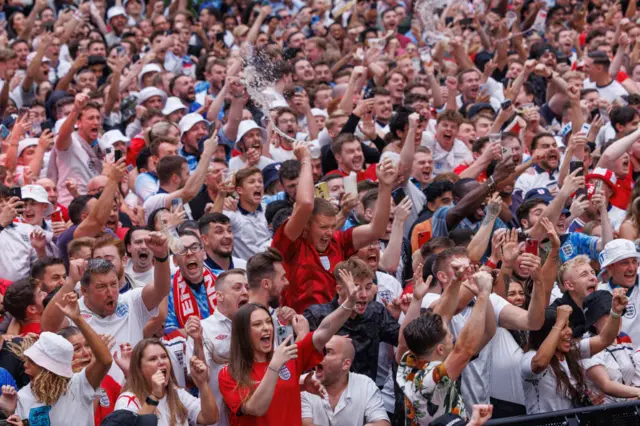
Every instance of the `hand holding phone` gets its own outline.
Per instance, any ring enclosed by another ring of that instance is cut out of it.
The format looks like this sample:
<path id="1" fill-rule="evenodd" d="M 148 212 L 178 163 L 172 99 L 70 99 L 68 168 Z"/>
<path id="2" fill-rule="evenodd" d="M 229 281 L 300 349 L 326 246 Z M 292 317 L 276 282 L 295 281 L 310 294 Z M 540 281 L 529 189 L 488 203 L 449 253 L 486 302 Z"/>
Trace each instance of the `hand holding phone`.
<path id="1" fill-rule="evenodd" d="M 538 256 L 538 241 L 536 240 L 529 239 L 525 241 L 525 253 L 534 254 L 532 255 Z"/>

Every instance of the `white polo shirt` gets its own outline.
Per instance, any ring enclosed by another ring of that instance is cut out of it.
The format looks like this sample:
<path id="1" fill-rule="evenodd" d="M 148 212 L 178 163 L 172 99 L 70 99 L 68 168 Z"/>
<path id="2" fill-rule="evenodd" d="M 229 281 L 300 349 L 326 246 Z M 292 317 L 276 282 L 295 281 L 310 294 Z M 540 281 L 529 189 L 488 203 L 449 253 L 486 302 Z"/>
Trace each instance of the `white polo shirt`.
<path id="1" fill-rule="evenodd" d="M 229 410 L 225 403 L 219 388 L 218 375 L 221 369 L 225 366 L 230 354 L 231 325 L 232 321 L 221 313 L 217 308 L 212 315 L 200 322 L 203 330 L 203 341 L 205 360 L 210 369 L 209 376 L 209 384 L 219 409 L 219 419 L 216 426 L 228 426 L 228 422 Z M 187 338 L 186 355 L 187 365 L 189 365 L 188 360 L 193 356 L 194 344 L 193 339 Z"/>
<path id="2" fill-rule="evenodd" d="M 340 425 L 361 426 L 367 423 L 371 423 L 381 420 L 389 421 L 380 393 L 374 382 L 367 376 L 350 372 L 347 386 L 333 410 L 330 405 L 329 400 L 307 392 L 301 392 L 302 414 L 302 419 L 313 419 L 314 426 L 325 426 Z"/>
<path id="3" fill-rule="evenodd" d="M 59 193 L 58 203 L 67 207 L 73 198 L 64 184 L 69 178 L 73 178 L 77 185 L 79 194 L 87 194 L 87 184 L 90 179 L 99 174 L 82 145 L 88 143 L 79 136 L 78 132 L 73 132 L 71 137 L 72 141 L 69 147 L 65 152 L 54 147 L 56 154 L 56 164 L 53 166 L 57 167 L 58 175 L 57 186 Z"/>
<path id="4" fill-rule="evenodd" d="M 21 223 L 13 223 L 0 232 L 0 265 L 0 278 L 13 281 L 28 277 L 31 266 L 38 257 L 30 242 L 30 236 L 34 229 L 40 228 L 29 224 Z M 46 238 L 46 250 L 48 255 L 57 255 L 57 250 L 52 242 L 53 234 L 44 230 Z"/>
<path id="5" fill-rule="evenodd" d="M 521 191 L 523 198 L 529 190 L 536 188 L 548 188 L 549 185 L 557 184 L 559 176 L 559 170 L 557 169 L 551 172 L 551 173 L 535 167 L 529 167 L 516 181 L 514 191 Z"/>
<path id="6" fill-rule="evenodd" d="M 262 205 L 254 212 L 248 212 L 238 205 L 238 209 L 234 211 L 225 210 L 223 213 L 230 219 L 234 236 L 234 240 L 233 255 L 244 260 L 248 260 L 251 256 L 264 251 L 271 246 L 272 238 L 272 233 L 269 227 L 264 213 L 266 208 Z"/>
<path id="7" fill-rule="evenodd" d="M 138 288 L 119 295 L 117 307 L 114 313 L 107 317 L 101 317 L 96 314 L 87 308 L 84 296 L 79 299 L 79 305 L 81 314 L 87 323 L 99 334 L 111 334 L 115 339 L 115 344 L 112 353 L 117 351 L 120 344 L 128 343 L 133 347 L 144 338 L 143 333 L 143 329 L 147 322 L 153 317 L 158 315 L 158 308 L 149 311 L 144 304 L 142 297 L 142 288 Z M 114 361 L 109 372 L 109 373 L 117 382 L 121 383 L 124 379 L 122 371 Z M 72 321 L 68 320 L 74 325 Z"/>
<path id="8" fill-rule="evenodd" d="M 464 370 L 462 374 L 462 382 L 461 391 L 465 406 L 465 410 L 470 414 L 473 410 L 473 404 L 485 404 L 489 403 L 491 383 L 491 370 L 493 351 L 494 338 L 482 349 L 477 358 L 471 361 Z M 450 328 L 453 335 L 458 338 L 464 326 L 470 317 L 472 310 L 472 306 L 467 306 L 458 314 L 453 317 L 450 323 Z M 510 303 L 503 298 L 493 293 L 489 296 L 494 311 L 496 323 L 499 323 L 499 317 L 503 308 Z M 442 297 L 438 294 L 428 293 L 423 299 L 422 304 L 422 308 L 427 308 L 435 301 Z"/>

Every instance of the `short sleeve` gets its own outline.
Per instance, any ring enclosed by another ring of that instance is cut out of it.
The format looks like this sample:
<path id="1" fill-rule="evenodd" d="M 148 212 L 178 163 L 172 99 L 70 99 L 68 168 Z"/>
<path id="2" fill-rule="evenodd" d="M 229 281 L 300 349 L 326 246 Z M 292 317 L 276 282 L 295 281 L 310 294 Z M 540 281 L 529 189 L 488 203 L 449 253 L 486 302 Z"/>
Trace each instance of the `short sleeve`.
<path id="1" fill-rule="evenodd" d="M 70 381 L 69 386 L 69 392 L 75 399 L 79 399 L 88 404 L 92 403 L 96 395 L 99 395 L 89 382 L 86 376 L 86 368 L 78 373 L 74 373 Z"/>
<path id="2" fill-rule="evenodd" d="M 308 419 L 306 418 L 313 419 L 313 408 L 311 400 L 314 396 L 306 392 L 301 392 L 301 397 L 302 419 Z"/>
<path id="3" fill-rule="evenodd" d="M 187 415 L 190 424 L 198 424 L 197 419 L 201 411 L 201 404 L 199 399 L 193 396 L 183 389 L 179 389 L 179 398 L 182 403 L 187 411 Z"/>
<path id="4" fill-rule="evenodd" d="M 325 356 L 317 350 L 313 343 L 313 336 L 316 332 L 311 332 L 300 342 L 296 342 L 298 349 L 298 356 L 296 360 L 296 368 L 297 380 L 302 373 L 314 367 L 322 361 Z"/>
<path id="5" fill-rule="evenodd" d="M 580 340 L 578 347 L 581 359 L 586 359 L 591 357 L 592 356 L 591 351 L 590 338 L 584 338 Z"/>
<path id="6" fill-rule="evenodd" d="M 151 310 L 147 309 L 142 296 L 143 288 L 138 288 L 129 291 L 120 297 L 126 300 L 131 308 L 135 313 L 135 317 L 141 330 L 151 318 L 158 315 L 159 309 L 157 306 Z"/>
<path id="7" fill-rule="evenodd" d="M 449 231 L 446 221 L 447 213 L 452 208 L 448 206 L 439 208 L 434 214 L 432 218 L 432 237 L 448 237 Z"/>
<path id="8" fill-rule="evenodd" d="M 290 250 L 291 246 L 295 243 L 290 239 L 289 239 L 284 231 L 286 225 L 289 219 L 287 219 L 278 229 L 275 233 L 272 242 L 272 246 L 280 251 L 285 258 L 285 260 L 290 259 L 295 255 L 295 250 Z"/>
<path id="9" fill-rule="evenodd" d="M 441 297 L 439 294 L 432 293 L 428 293 L 423 297 L 422 301 L 421 308 L 426 309 L 427 309 L 436 301 Z"/>
<path id="10" fill-rule="evenodd" d="M 148 219 L 153 212 L 164 207 L 165 198 L 169 195 L 162 192 L 162 194 L 156 194 L 151 196 L 147 198 L 143 205 L 145 217 L 145 220 L 148 221 Z"/>
<path id="11" fill-rule="evenodd" d="M 344 231 L 338 231 L 334 233 L 334 238 L 342 249 L 344 254 L 344 258 L 346 259 L 352 256 L 356 252 L 355 248 L 353 244 L 353 233 L 355 226 Z"/>
<path id="12" fill-rule="evenodd" d="M 119 410 L 125 410 L 133 412 L 138 413 L 141 407 L 136 397 L 133 393 L 129 392 L 123 392 L 117 399 L 114 407 L 114 411 Z"/>
<path id="13" fill-rule="evenodd" d="M 537 376 L 539 376 L 532 371 L 531 362 L 536 353 L 535 351 L 529 351 L 524 354 L 521 360 L 520 365 L 521 376 L 525 379 L 531 379 Z"/>
<path id="14" fill-rule="evenodd" d="M 237 414 L 242 406 L 243 402 L 243 398 L 247 395 L 249 389 L 240 389 L 236 381 L 231 377 L 227 365 L 218 373 L 218 379 L 220 391 L 226 405 L 228 406 L 231 413 Z"/>
<path id="15" fill-rule="evenodd" d="M 502 311 L 509 303 L 507 300 L 498 295 L 494 293 L 490 293 L 490 301 L 491 301 L 495 316 L 496 320 L 496 325 L 497 323 L 498 325 L 499 321 L 500 314 Z"/>
<path id="16" fill-rule="evenodd" d="M 376 387 L 374 381 L 368 379 L 367 394 L 368 398 L 365 410 L 365 423 L 372 423 L 381 420 L 389 421 L 389 418 L 385 409 L 384 406 L 380 390 Z"/>
<path id="17" fill-rule="evenodd" d="M 594 367 L 600 365 L 600 366 L 604 366 L 606 369 L 606 364 L 604 359 L 598 354 L 590 358 L 586 358 L 582 360 L 582 366 L 585 372 Z"/>

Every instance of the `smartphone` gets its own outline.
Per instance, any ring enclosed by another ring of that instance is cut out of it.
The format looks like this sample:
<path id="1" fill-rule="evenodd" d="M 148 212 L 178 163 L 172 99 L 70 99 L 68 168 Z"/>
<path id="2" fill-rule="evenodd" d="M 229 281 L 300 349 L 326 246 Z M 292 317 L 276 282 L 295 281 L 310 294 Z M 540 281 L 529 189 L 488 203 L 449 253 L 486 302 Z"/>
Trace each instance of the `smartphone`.
<path id="1" fill-rule="evenodd" d="M 123 154 L 121 150 L 114 150 L 114 162 L 117 162 L 122 158 Z"/>
<path id="2" fill-rule="evenodd" d="M 278 325 L 277 338 L 277 344 L 279 345 L 289 336 L 294 334 L 292 326 L 288 325 L 286 326 L 280 325 L 279 327 Z M 293 338 L 288 342 L 287 346 L 289 346 L 295 343 L 295 342 Z"/>
<path id="3" fill-rule="evenodd" d="M 507 163 L 511 161 L 512 163 L 513 159 L 512 149 L 513 148 L 501 146 L 502 159 L 502 163 L 503 162 Z"/>
<path id="4" fill-rule="evenodd" d="M 594 194 L 600 191 L 602 191 L 603 187 L 604 181 L 600 179 L 597 179 L 594 186 Z"/>
<path id="5" fill-rule="evenodd" d="M 51 221 L 54 222 L 64 222 L 63 215 L 62 217 L 62 212 L 59 210 L 55 211 L 51 214 Z"/>
<path id="6" fill-rule="evenodd" d="M 580 168 L 581 169 L 577 176 L 584 176 L 584 166 L 582 161 L 571 161 L 570 164 L 570 173 L 572 173 L 574 172 Z"/>
<path id="7" fill-rule="evenodd" d="M 400 204 L 402 201 L 406 196 L 405 192 L 403 188 L 398 188 L 392 192 L 392 197 L 396 205 Z"/>
<path id="8" fill-rule="evenodd" d="M 124 46 L 120 45 L 116 47 L 116 51 L 119 57 L 120 56 L 125 56 L 126 54 L 126 48 Z"/>
<path id="9" fill-rule="evenodd" d="M 17 197 L 21 200 L 22 200 L 22 196 L 21 189 L 20 187 L 11 187 L 9 191 L 10 197 Z"/>
<path id="10" fill-rule="evenodd" d="M 4 140 L 5 139 L 9 136 L 10 132 L 10 131 L 4 124 L 0 124 L 0 138 Z"/>
<path id="11" fill-rule="evenodd" d="M 315 191 L 316 195 L 314 195 L 318 198 L 322 198 L 326 200 L 330 200 L 329 192 L 328 190 L 328 186 L 326 182 L 322 182 L 315 185 Z"/>
<path id="12" fill-rule="evenodd" d="M 529 239 L 525 241 L 525 252 L 528 253 L 538 256 L 538 241 Z"/>
<path id="13" fill-rule="evenodd" d="M 454 19 L 453 17 L 445 17 L 445 23 L 446 27 L 451 27 L 449 26 L 453 25 Z"/>
<path id="14" fill-rule="evenodd" d="M 179 207 L 182 203 L 182 200 L 179 198 L 175 198 L 171 200 L 171 212 L 174 213 Z"/>
<path id="15" fill-rule="evenodd" d="M 295 86 L 295 93 L 302 93 L 304 92 L 304 88 L 300 86 Z"/>
<path id="16" fill-rule="evenodd" d="M 461 19 L 460 22 L 459 22 L 461 26 L 468 26 L 472 25 L 473 21 L 473 19 L 471 18 L 465 18 Z"/>
<path id="17" fill-rule="evenodd" d="M 503 110 L 507 109 L 512 106 L 512 101 L 508 99 L 503 102 L 502 101 L 501 108 Z"/>
<path id="18" fill-rule="evenodd" d="M 595 119 L 595 117 L 600 115 L 600 111 L 599 108 L 595 108 L 591 110 L 590 114 L 592 119 Z"/>
<path id="19" fill-rule="evenodd" d="M 225 33 L 223 32 L 218 32 L 215 37 L 216 39 L 216 41 L 222 42 L 224 41 L 224 37 Z"/>

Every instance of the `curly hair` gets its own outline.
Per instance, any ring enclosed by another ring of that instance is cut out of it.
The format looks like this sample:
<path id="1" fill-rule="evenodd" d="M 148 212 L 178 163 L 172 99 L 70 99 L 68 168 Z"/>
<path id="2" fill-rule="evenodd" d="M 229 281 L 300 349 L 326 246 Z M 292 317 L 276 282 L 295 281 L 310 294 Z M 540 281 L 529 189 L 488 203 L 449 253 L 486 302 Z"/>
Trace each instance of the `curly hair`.
<path id="1" fill-rule="evenodd" d="M 41 371 L 31 380 L 30 385 L 32 391 L 35 397 L 36 401 L 43 403 L 50 406 L 54 404 L 61 396 L 67 392 L 70 380 L 69 378 L 57 375 L 45 369 L 41 369 Z"/>

